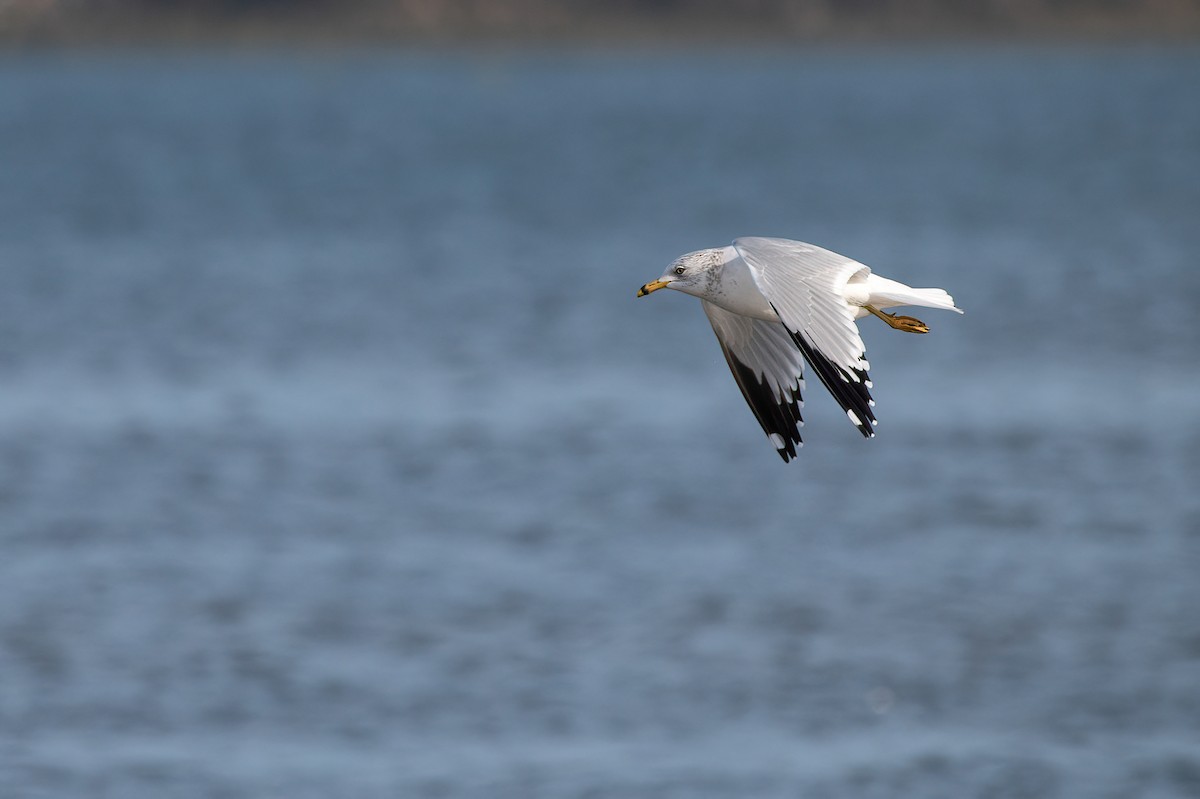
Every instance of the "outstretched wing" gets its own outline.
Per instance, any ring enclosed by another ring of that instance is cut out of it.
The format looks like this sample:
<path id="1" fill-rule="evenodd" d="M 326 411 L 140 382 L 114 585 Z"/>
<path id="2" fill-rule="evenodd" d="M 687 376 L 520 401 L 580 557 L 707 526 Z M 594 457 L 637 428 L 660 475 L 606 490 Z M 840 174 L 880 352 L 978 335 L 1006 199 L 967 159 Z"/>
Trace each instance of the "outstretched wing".
<path id="1" fill-rule="evenodd" d="M 865 437 L 873 436 L 874 417 L 865 347 L 855 323 L 854 312 L 844 299 L 843 289 L 848 282 L 864 281 L 870 273 L 869 267 L 833 252 L 805 243 L 783 239 L 751 237 L 735 239 L 733 246 L 749 267 L 759 289 L 775 309 L 788 333 L 825 386 Z"/>
<path id="2" fill-rule="evenodd" d="M 735 380 L 748 404 L 773 445 L 785 462 L 796 456 L 796 448 L 802 444 L 799 428 L 803 423 L 801 415 L 804 361 L 788 330 L 780 323 L 749 318 L 725 310 L 703 299 L 702 305 L 710 321 Z"/>

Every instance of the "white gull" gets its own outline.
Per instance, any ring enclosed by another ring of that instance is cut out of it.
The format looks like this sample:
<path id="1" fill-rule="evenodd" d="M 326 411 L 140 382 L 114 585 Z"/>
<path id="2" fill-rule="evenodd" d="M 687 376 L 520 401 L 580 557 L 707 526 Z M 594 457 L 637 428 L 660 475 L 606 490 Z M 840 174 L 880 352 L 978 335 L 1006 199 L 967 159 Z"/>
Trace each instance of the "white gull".
<path id="1" fill-rule="evenodd" d="M 863 436 L 873 437 L 876 421 L 864 345 L 855 321 L 871 313 L 898 331 L 926 334 L 928 327 L 916 318 L 885 313 L 882 308 L 913 305 L 961 312 L 947 292 L 939 288 L 914 288 L 872 273 L 869 267 L 839 254 L 807 243 L 779 238 L 749 237 L 736 239 L 731 246 L 689 252 L 673 261 L 661 278 L 641 286 L 639 298 L 665 287 L 699 297 L 739 388 L 771 442 L 785 462 L 796 456 L 796 447 L 802 445 L 800 430 L 804 364 L 806 360 Z"/>

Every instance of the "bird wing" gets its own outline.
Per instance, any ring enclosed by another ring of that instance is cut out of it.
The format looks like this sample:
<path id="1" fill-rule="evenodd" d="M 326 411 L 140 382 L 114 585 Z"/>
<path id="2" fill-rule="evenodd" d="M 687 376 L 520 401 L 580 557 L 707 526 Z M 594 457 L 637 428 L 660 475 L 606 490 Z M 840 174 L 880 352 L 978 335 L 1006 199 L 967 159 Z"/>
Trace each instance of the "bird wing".
<path id="1" fill-rule="evenodd" d="M 749 237 L 736 239 L 732 244 L 748 266 L 757 286 L 779 316 L 791 338 L 835 399 L 864 436 L 873 437 L 874 417 L 865 347 L 855 323 L 854 312 L 843 297 L 843 289 L 848 282 L 864 281 L 871 271 L 868 267 L 844 256 L 806 243 L 776 238 Z"/>
<path id="2" fill-rule="evenodd" d="M 796 456 L 796 447 L 803 445 L 798 428 L 804 424 L 801 416 L 804 361 L 788 330 L 781 323 L 749 318 L 726 310 L 703 299 L 701 303 L 712 326 L 734 378 L 753 413 L 785 462 Z"/>

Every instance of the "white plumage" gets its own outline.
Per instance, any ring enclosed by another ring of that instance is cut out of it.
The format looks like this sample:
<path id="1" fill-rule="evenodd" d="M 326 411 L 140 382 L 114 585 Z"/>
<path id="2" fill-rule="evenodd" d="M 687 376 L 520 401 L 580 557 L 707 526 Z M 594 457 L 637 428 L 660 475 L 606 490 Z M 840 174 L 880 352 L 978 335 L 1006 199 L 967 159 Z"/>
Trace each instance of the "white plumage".
<path id="1" fill-rule="evenodd" d="M 800 434 L 804 364 L 806 360 L 854 424 L 868 437 L 873 436 L 874 417 L 865 349 L 855 321 L 872 313 L 896 329 L 920 334 L 929 330 L 922 322 L 911 317 L 882 313 L 882 309 L 909 304 L 961 312 L 947 292 L 938 288 L 916 288 L 873 274 L 869 267 L 834 252 L 801 242 L 777 238 L 750 237 L 736 239 L 731 246 L 690 252 L 673 261 L 661 278 L 645 285 L 637 292 L 639 297 L 669 287 L 699 297 L 741 391 L 769 439 L 786 462 L 796 455 L 796 447 L 802 445 Z"/>

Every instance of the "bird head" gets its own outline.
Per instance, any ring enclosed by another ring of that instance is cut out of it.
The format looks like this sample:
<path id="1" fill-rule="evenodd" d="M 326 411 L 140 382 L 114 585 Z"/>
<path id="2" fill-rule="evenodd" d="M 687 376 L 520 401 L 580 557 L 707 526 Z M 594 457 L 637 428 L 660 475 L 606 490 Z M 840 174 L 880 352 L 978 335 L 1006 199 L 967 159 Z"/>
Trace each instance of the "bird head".
<path id="1" fill-rule="evenodd" d="M 710 249 L 688 253 L 674 260 L 660 278 L 644 285 L 639 290 L 636 296 L 641 297 L 663 288 L 669 288 L 702 297 L 702 289 L 711 279 L 712 270 L 721 262 L 717 256 L 719 251 Z"/>

